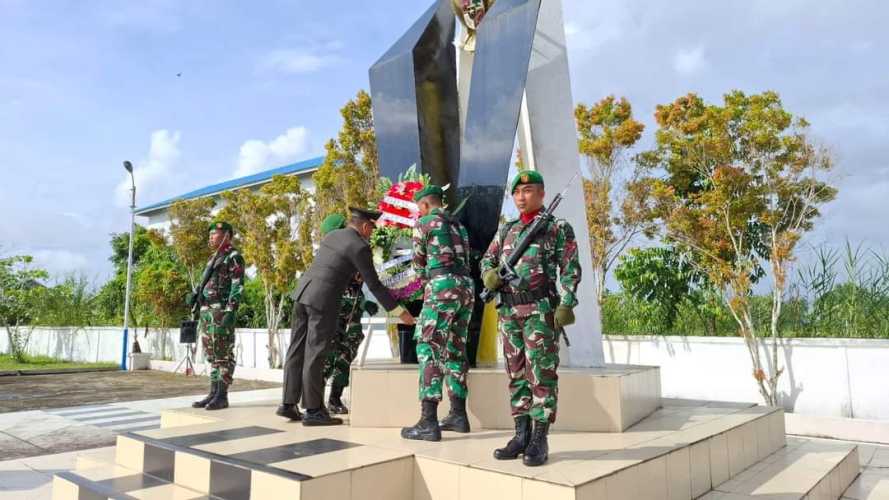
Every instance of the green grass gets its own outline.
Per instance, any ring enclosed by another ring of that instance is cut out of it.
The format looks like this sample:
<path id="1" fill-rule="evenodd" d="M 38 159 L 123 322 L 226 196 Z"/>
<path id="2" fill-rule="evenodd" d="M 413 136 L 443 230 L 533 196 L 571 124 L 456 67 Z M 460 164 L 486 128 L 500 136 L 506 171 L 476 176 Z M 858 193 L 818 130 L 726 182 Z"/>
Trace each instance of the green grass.
<path id="1" fill-rule="evenodd" d="M 24 363 L 17 362 L 11 355 L 4 354 L 0 354 L 0 371 L 9 371 L 18 370 L 22 371 L 35 370 L 63 369 L 82 368 L 106 368 L 119 366 L 115 363 L 83 363 L 69 362 L 45 356 L 27 356 Z"/>

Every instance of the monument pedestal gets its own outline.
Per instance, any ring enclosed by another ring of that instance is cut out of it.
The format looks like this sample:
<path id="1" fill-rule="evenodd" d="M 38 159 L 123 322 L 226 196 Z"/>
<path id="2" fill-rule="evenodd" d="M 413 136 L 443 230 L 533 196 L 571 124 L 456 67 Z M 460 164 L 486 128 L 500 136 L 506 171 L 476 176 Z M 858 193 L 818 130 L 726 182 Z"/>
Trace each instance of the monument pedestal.
<path id="1" fill-rule="evenodd" d="M 621 432 L 653 413 L 661 407 L 659 367 L 622 365 L 608 365 L 602 368 L 559 368 L 558 419 L 552 428 L 562 431 L 598 432 Z M 362 367 L 353 367 L 351 377 L 351 410 L 350 421 L 352 427 L 402 427 L 414 425 L 418 419 L 420 408 L 418 397 L 418 371 L 416 367 L 389 363 L 369 363 Z M 469 395 L 467 409 L 472 429 L 514 429 L 514 423 L 510 413 L 507 375 L 503 366 L 471 369 L 468 375 Z M 446 393 L 439 409 L 440 418 L 446 415 L 450 407 Z"/>

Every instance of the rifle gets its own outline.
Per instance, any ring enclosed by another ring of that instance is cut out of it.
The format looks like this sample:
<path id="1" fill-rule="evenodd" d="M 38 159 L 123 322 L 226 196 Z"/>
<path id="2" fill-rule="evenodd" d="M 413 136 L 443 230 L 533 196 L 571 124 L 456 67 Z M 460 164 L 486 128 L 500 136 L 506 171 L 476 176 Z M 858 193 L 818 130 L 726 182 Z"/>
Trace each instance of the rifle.
<path id="1" fill-rule="evenodd" d="M 214 253 L 203 273 L 200 284 L 191 294 L 191 319 L 182 321 L 180 327 L 180 339 L 197 339 L 197 328 L 203 297 L 203 291 L 212 276 L 213 272 L 219 264 L 220 251 L 228 240 L 230 234 L 226 233 L 226 235 Z"/>
<path id="2" fill-rule="evenodd" d="M 534 240 L 545 228 L 548 221 L 564 198 L 567 191 L 579 174 L 575 174 L 562 191 L 556 195 L 544 211 L 536 217 L 531 226 L 516 246 L 505 263 L 501 258 L 501 264 L 498 269 L 498 275 L 501 281 L 501 288 L 505 282 L 513 286 L 518 286 L 521 280 L 514 268 Z M 482 301 L 488 304 L 500 290 L 490 290 L 486 288 L 481 292 L 480 297 Z M 566 340 L 566 344 L 570 347 L 570 342 L 562 327 L 559 331 Z"/>

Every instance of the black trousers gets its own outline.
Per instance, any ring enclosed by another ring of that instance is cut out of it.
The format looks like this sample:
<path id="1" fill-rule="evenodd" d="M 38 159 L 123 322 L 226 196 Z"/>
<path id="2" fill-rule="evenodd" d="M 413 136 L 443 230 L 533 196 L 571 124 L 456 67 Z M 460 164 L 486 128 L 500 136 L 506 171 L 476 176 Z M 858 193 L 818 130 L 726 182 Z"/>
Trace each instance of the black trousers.
<path id="1" fill-rule="evenodd" d="M 414 340 L 415 326 L 398 324 L 397 328 L 399 340 L 399 351 L 401 364 L 418 364 L 418 359 L 416 351 L 416 341 Z M 419 315 L 422 310 L 423 300 L 411 302 L 402 305 L 419 321 Z"/>
<path id="2" fill-rule="evenodd" d="M 283 403 L 297 405 L 301 399 L 304 409 L 317 409 L 323 407 L 324 389 L 323 366 L 326 354 L 332 343 L 336 330 L 337 310 L 324 311 L 296 302 L 293 308 L 291 335 L 291 340 L 284 366 Z"/>

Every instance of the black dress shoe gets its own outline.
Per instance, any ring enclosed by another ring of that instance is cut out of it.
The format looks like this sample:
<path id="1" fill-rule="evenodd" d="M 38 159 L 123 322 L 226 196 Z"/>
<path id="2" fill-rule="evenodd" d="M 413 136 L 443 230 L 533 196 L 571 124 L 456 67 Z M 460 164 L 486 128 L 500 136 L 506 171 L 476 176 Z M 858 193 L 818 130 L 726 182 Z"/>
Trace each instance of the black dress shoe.
<path id="1" fill-rule="evenodd" d="M 343 420 L 335 417 L 331 417 L 323 407 L 318 409 L 307 409 L 302 422 L 304 426 L 334 426 L 343 424 Z"/>
<path id="2" fill-rule="evenodd" d="M 283 417 L 288 418 L 293 421 L 300 421 L 303 417 L 301 413 L 296 405 L 288 404 L 281 404 L 276 410 L 276 415 Z"/>

